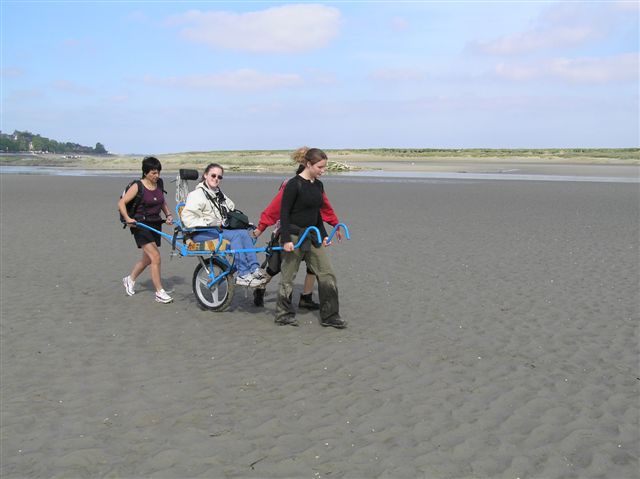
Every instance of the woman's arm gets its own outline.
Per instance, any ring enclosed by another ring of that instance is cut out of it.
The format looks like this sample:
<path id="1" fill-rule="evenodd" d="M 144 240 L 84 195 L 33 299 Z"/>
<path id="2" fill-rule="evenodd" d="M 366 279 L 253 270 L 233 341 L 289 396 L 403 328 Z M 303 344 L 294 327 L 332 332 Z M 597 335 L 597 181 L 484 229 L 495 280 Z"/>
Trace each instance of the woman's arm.
<path id="1" fill-rule="evenodd" d="M 165 213 L 166 223 L 170 225 L 171 224 L 173 223 L 173 215 L 172 215 L 168 206 L 165 199 L 165 201 L 162 207 L 163 212 Z"/>
<path id="2" fill-rule="evenodd" d="M 337 225 L 340 222 L 324 190 L 322 194 L 323 196 L 323 203 L 320 209 L 321 216 L 323 221 L 333 226 Z"/>
<path id="3" fill-rule="evenodd" d="M 334 227 L 340 222 L 325 192 L 323 190 L 323 204 L 320 211 L 321 215 L 323 221 Z M 343 234 L 341 229 L 338 229 L 335 235 L 338 241 L 341 242 L 343 238 Z"/>
<path id="4" fill-rule="evenodd" d="M 283 192 L 281 188 L 274 197 L 269 204 L 263 211 L 260 216 L 260 220 L 256 229 L 259 230 L 260 234 L 268 227 L 273 225 L 279 220 L 281 207 L 282 197 Z"/>

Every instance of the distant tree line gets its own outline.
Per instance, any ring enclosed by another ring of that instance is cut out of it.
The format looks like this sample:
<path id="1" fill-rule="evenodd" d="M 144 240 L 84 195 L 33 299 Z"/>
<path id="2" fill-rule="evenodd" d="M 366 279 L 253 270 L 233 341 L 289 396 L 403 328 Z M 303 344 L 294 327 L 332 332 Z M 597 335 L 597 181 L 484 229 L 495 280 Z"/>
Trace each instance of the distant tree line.
<path id="1" fill-rule="evenodd" d="M 11 134 L 0 133 L 0 151 L 13 153 L 22 152 L 37 152 L 60 153 L 91 154 L 104 154 L 108 153 L 103 144 L 98 142 L 94 147 L 84 146 L 76 143 L 66 142 L 60 142 L 25 131 L 21 132 L 16 130 Z"/>

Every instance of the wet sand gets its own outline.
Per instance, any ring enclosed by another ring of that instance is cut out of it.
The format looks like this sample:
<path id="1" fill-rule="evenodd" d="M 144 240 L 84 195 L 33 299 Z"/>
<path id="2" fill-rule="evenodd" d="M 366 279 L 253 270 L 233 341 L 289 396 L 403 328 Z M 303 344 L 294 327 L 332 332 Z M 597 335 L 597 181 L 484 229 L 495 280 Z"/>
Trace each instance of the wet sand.
<path id="1" fill-rule="evenodd" d="M 163 275 L 176 300 L 170 305 L 155 304 L 148 274 L 139 278 L 137 295 L 127 298 L 119 282 L 139 256 L 130 234 L 118 225 L 115 202 L 126 178 L 1 175 L 2 306 L 1 317 L 1 477 L 182 477 L 465 478 L 637 478 L 639 449 L 638 366 L 640 195 L 638 184 L 462 180 L 327 178 L 324 185 L 342 219 L 350 226 L 352 240 L 330 248 L 340 288 L 342 316 L 350 322 L 346 331 L 321 327 L 314 312 L 300 313 L 300 328 L 276 326 L 273 322 L 277 281 L 269 285 L 265 309 L 256 308 L 241 287 L 228 313 L 201 312 L 190 289 L 195 259 L 169 258 L 170 246 L 163 244 Z M 230 176 L 225 176 L 225 191 L 254 219 L 279 185 L 274 178 Z M 302 271 L 294 295 L 301 291 Z"/>

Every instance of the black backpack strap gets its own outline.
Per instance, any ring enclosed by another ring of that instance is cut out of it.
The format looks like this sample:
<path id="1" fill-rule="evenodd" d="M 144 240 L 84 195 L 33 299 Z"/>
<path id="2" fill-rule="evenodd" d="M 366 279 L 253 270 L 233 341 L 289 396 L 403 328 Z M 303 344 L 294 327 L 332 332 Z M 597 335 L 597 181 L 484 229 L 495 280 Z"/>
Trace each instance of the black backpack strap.
<path id="1" fill-rule="evenodd" d="M 162 178 L 160 176 L 158 179 L 157 185 L 165 195 L 168 194 L 166 190 L 164 188 L 164 183 Z"/>
<path id="2" fill-rule="evenodd" d="M 224 220 L 228 217 L 227 216 L 225 209 L 221 206 L 217 198 L 212 197 L 210 193 L 205 189 L 203 188 L 202 190 L 207 198 L 219 212 L 223 221 Z M 223 196 L 224 198 L 224 193 Z"/>
<path id="3" fill-rule="evenodd" d="M 143 204 L 142 205 L 143 220 L 146 219 L 146 209 L 144 204 L 142 201 L 144 193 L 144 188 L 143 184 L 141 180 L 136 180 L 131 184 L 135 183 L 138 187 L 138 190 L 134 198 L 131 203 L 131 212 L 130 216 L 134 217 L 136 220 L 135 215 L 139 205 Z"/>

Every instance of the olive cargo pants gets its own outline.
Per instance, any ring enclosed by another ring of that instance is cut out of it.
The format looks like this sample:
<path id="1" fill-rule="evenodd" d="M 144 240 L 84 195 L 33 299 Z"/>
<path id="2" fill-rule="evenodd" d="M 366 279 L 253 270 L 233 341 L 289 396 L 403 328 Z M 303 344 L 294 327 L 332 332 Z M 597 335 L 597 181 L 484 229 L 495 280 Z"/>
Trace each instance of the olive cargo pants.
<path id="1" fill-rule="evenodd" d="M 324 246 L 316 247 L 312 246 L 304 252 L 303 247 L 290 252 L 282 252 L 281 280 L 278 293 L 275 320 L 296 316 L 292 303 L 293 282 L 298 271 L 301 261 L 305 261 L 308 269 L 317 277 L 319 294 L 320 310 L 320 317 L 323 321 L 339 317 L 339 299 L 336 278 L 329 260 Z M 292 240 L 295 244 L 298 240 L 298 235 L 292 235 Z"/>

